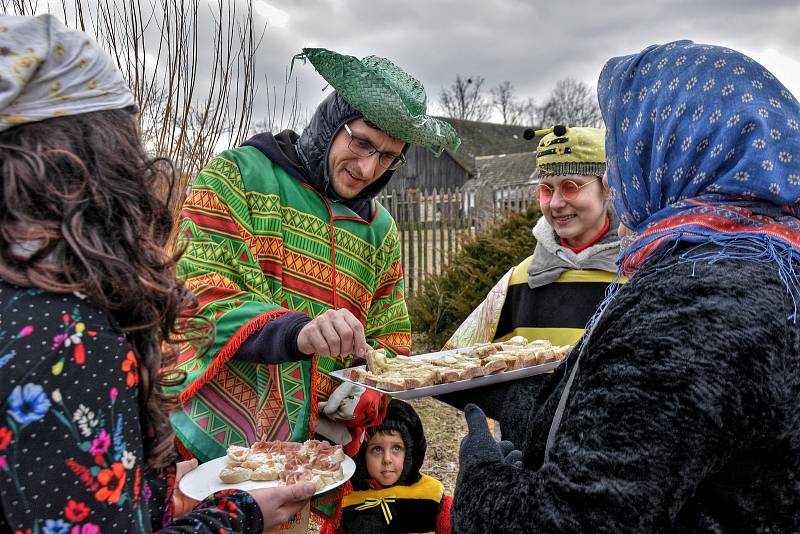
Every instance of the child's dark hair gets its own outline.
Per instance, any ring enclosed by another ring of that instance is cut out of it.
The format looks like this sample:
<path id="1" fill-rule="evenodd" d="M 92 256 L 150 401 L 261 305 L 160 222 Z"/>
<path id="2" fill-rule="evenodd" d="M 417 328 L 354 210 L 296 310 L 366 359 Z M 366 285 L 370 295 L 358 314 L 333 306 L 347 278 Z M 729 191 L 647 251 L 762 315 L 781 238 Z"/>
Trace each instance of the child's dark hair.
<path id="1" fill-rule="evenodd" d="M 396 433 L 400 433 L 402 436 L 402 433 L 397 429 L 386 429 L 380 428 L 369 434 L 372 436 L 377 435 L 393 435 Z"/>

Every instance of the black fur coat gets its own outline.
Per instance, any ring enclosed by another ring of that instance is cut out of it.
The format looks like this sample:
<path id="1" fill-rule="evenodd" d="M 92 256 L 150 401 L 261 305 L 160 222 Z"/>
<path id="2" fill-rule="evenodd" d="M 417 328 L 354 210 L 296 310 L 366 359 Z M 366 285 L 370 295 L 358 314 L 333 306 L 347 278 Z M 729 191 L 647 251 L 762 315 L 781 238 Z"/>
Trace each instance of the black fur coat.
<path id="1" fill-rule="evenodd" d="M 522 469 L 491 458 L 463 458 L 451 513 L 454 533 L 676 532 L 800 532 L 800 324 L 788 319 L 794 310 L 791 298 L 773 266 L 742 262 L 672 266 L 655 272 L 673 259 L 642 269 L 617 295 L 594 331 L 580 362 L 548 462 L 543 461 L 548 432 L 566 380 L 563 365 L 553 374 L 446 398 L 452 404 L 477 403 L 489 416 L 499 420 L 504 436 L 524 452 Z M 567 361 L 567 377 L 576 355 Z"/>

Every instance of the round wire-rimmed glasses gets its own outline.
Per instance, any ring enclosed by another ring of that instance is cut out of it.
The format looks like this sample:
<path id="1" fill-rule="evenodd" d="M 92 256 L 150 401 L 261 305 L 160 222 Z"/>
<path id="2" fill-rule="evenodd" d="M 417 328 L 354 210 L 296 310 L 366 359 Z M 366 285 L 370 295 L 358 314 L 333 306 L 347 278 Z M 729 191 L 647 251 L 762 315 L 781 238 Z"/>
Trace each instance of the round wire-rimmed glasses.
<path id="1" fill-rule="evenodd" d="M 563 199 L 570 201 L 575 200 L 579 194 L 581 189 L 601 179 L 599 177 L 581 184 L 571 180 L 564 180 L 558 185 L 559 193 Z M 554 187 L 548 184 L 540 183 L 535 187 L 534 194 L 539 203 L 547 203 L 551 202 L 555 191 Z"/>

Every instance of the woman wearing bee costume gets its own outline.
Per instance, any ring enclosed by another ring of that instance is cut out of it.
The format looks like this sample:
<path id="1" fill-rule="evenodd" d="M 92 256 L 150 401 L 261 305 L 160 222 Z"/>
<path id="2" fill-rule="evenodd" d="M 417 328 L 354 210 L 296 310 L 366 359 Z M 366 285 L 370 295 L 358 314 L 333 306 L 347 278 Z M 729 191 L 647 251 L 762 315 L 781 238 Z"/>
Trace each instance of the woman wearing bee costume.
<path id="1" fill-rule="evenodd" d="M 537 243 L 532 255 L 511 270 L 497 283 L 484 300 L 461 325 L 445 345 L 447 349 L 521 336 L 529 340 L 547 339 L 557 345 L 574 344 L 583 333 L 584 327 L 603 298 L 608 284 L 614 281 L 620 242 L 617 232 L 618 222 L 611 208 L 608 190 L 602 179 L 606 167 L 603 128 L 556 126 L 550 130 L 534 132 L 538 136 L 543 135 L 536 150 L 536 176 L 539 182 L 535 194 L 543 215 L 532 231 Z"/>

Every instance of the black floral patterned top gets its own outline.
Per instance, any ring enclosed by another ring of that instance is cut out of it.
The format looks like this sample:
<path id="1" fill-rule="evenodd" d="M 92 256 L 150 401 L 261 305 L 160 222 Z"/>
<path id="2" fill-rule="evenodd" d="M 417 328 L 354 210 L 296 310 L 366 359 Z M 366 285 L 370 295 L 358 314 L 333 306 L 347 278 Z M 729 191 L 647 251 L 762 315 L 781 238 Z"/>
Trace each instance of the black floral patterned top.
<path id="1" fill-rule="evenodd" d="M 138 362 L 127 341 L 112 326 L 103 310 L 76 296 L 50 293 L 37 289 L 15 287 L 0 280 L 0 532 L 59 534 L 94 534 L 102 532 L 191 532 L 238 533 L 261 532 L 263 521 L 260 510 L 251 495 L 234 489 L 217 493 L 180 518 L 173 517 L 172 499 L 176 466 L 157 471 L 146 468 L 142 452 L 146 433 L 141 428 L 137 366 Z"/>

